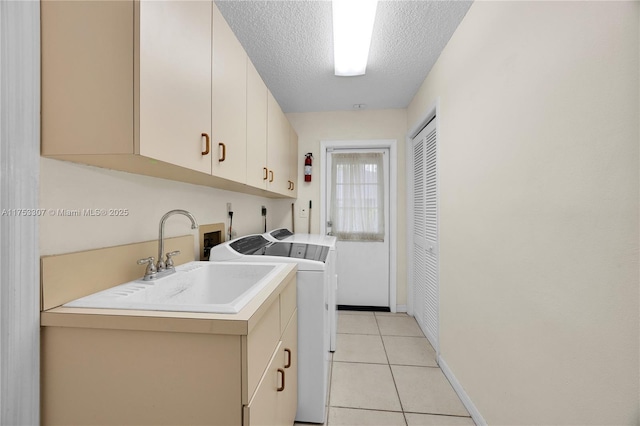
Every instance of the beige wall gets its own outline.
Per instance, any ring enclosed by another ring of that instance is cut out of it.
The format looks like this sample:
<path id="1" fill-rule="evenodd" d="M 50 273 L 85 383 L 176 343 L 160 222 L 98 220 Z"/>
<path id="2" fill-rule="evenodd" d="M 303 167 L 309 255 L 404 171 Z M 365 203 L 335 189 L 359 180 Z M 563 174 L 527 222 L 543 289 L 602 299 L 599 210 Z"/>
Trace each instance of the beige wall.
<path id="1" fill-rule="evenodd" d="M 398 198 L 397 223 L 397 305 L 406 305 L 405 218 L 406 212 L 404 151 L 407 126 L 405 109 L 388 110 L 319 112 L 315 113 L 288 113 L 287 117 L 298 134 L 299 140 L 298 155 L 302 158 L 308 151 L 314 154 L 312 182 L 308 183 L 303 181 L 302 159 L 300 164 L 298 184 L 298 199 L 296 203 L 296 231 L 301 232 L 308 232 L 308 219 L 301 219 L 297 213 L 301 206 L 308 206 L 311 199 L 312 204 L 311 233 L 318 233 L 320 229 L 320 184 L 322 176 L 323 166 L 320 161 L 320 141 L 329 140 L 397 139 L 398 172 L 397 189 Z"/>
<path id="2" fill-rule="evenodd" d="M 274 200 L 189 184 L 54 160 L 41 157 L 40 184 L 40 209 L 129 209 L 127 217 L 63 217 L 46 214 L 40 218 L 40 255 L 65 253 L 129 243 L 157 239 L 159 221 L 163 214 L 172 209 L 185 209 L 193 213 L 200 224 L 221 223 L 228 224 L 226 203 L 231 201 L 234 212 L 233 227 L 238 236 L 263 232 L 262 204 L 268 208 L 268 227 L 285 226 L 291 222 L 290 205 L 292 200 Z M 189 220 L 181 215 L 167 219 L 165 232 L 168 237 L 193 233 L 197 238 L 198 232 L 191 230 Z"/>
<path id="3" fill-rule="evenodd" d="M 475 2 L 408 108 L 408 123 L 411 128 L 439 97 L 440 101 L 441 277 L 441 353 L 445 361 L 489 424 L 639 424 L 638 236 L 639 102 L 638 2 Z"/>

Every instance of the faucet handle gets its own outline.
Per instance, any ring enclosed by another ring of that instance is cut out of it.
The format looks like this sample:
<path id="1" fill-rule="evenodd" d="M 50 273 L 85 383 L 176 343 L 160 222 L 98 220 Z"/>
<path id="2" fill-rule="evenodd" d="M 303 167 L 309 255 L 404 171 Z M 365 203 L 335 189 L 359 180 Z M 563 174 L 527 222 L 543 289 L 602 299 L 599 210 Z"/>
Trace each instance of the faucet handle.
<path id="1" fill-rule="evenodd" d="M 179 250 L 175 250 L 177 251 L 174 251 L 166 253 L 166 262 L 165 262 L 167 270 L 169 268 L 173 268 L 174 266 L 173 257 L 179 255 L 181 252 Z"/>
<path id="2" fill-rule="evenodd" d="M 149 280 L 155 278 L 157 271 L 156 267 L 154 263 L 155 258 L 153 257 L 149 257 L 147 258 L 139 259 L 137 262 L 138 265 L 148 264 L 146 269 L 144 278 L 145 280 Z"/>
<path id="3" fill-rule="evenodd" d="M 137 262 L 138 265 L 147 264 L 151 265 L 149 266 L 154 266 L 155 257 L 149 257 L 147 258 L 139 259 Z"/>

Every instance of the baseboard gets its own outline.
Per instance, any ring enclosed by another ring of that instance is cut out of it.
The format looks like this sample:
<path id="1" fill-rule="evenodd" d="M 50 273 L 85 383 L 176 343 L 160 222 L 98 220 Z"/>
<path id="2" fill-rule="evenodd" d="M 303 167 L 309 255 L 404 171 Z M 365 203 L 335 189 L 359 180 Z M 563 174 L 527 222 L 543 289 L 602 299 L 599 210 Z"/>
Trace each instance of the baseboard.
<path id="1" fill-rule="evenodd" d="M 385 312 L 390 312 L 389 307 L 371 306 L 349 305 L 337 305 L 337 311 L 364 311 Z"/>
<path id="2" fill-rule="evenodd" d="M 469 413 L 477 426 L 487 426 L 487 423 L 478 410 L 464 389 L 442 357 L 438 354 L 438 364 L 452 386 L 454 390 Z"/>
<path id="3" fill-rule="evenodd" d="M 367 306 L 345 305 L 337 305 L 337 309 L 340 310 L 363 311 L 391 312 L 390 307 Z M 401 313 L 407 313 L 407 305 L 396 305 L 396 311 L 394 312 Z"/>

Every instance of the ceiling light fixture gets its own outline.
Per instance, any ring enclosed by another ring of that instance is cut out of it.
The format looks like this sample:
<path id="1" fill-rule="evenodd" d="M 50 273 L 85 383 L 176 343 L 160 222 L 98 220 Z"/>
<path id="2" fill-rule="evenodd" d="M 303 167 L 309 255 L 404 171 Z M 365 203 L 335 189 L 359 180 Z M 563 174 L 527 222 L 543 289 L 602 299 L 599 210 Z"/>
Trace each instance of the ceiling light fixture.
<path id="1" fill-rule="evenodd" d="M 356 76 L 365 74 L 377 5 L 377 0 L 332 0 L 335 72 L 335 76 Z"/>

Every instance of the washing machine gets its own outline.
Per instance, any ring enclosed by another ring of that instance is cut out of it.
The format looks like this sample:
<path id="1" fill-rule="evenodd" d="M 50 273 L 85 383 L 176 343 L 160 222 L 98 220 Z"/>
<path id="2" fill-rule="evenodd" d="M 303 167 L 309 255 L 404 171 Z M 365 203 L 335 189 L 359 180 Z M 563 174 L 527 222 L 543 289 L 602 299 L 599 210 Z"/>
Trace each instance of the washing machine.
<path id="1" fill-rule="evenodd" d="M 226 261 L 243 262 L 266 262 L 297 263 L 298 349 L 298 402 L 296 422 L 325 423 L 328 398 L 330 364 L 330 336 L 329 297 L 331 282 L 331 273 L 334 269 L 329 247 L 320 245 L 292 242 L 277 242 L 269 241 L 261 235 L 249 235 L 214 246 L 211 250 L 209 260 L 220 262 Z"/>
<path id="2" fill-rule="evenodd" d="M 294 233 L 285 228 L 278 228 L 266 233 L 262 234 L 266 239 L 276 242 L 278 241 L 289 242 L 294 242 L 312 244 L 327 246 L 334 250 L 336 249 L 336 245 L 337 237 L 325 235 L 317 234 Z"/>
<path id="3" fill-rule="evenodd" d="M 289 230 L 285 228 L 278 228 L 266 233 L 262 234 L 266 239 L 275 242 L 286 242 L 311 244 L 329 247 L 329 256 L 332 258 L 329 264 L 331 268 L 331 279 L 329 298 L 330 338 L 330 351 L 335 352 L 337 344 L 337 293 L 338 285 L 337 266 L 338 258 L 336 246 L 337 238 L 338 237 L 318 234 L 293 233 Z"/>

